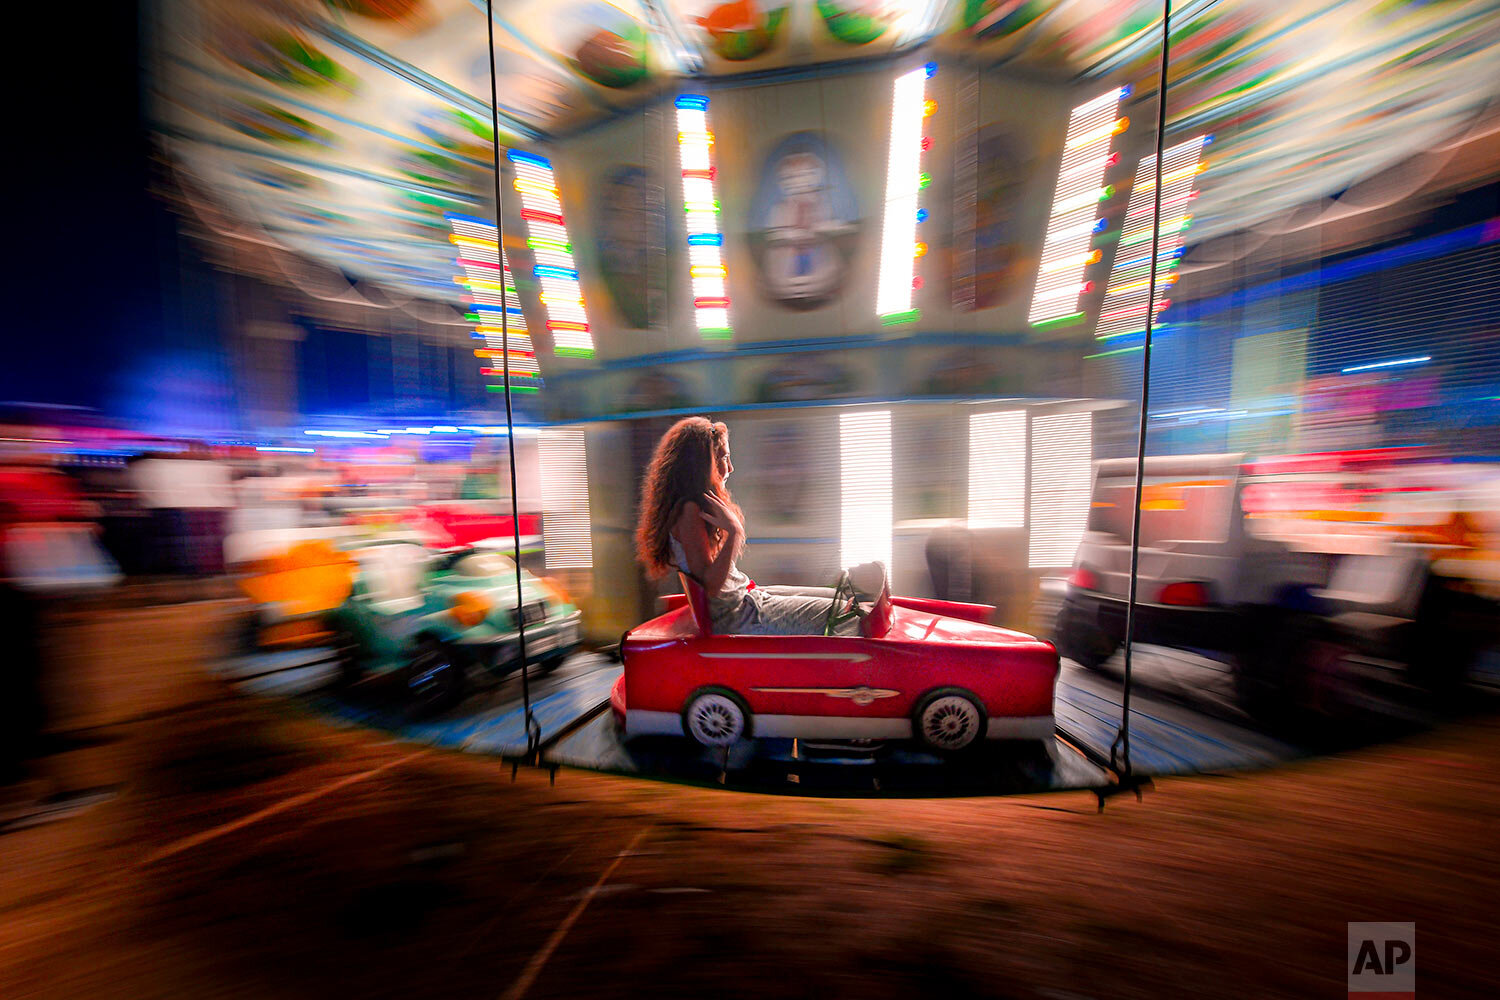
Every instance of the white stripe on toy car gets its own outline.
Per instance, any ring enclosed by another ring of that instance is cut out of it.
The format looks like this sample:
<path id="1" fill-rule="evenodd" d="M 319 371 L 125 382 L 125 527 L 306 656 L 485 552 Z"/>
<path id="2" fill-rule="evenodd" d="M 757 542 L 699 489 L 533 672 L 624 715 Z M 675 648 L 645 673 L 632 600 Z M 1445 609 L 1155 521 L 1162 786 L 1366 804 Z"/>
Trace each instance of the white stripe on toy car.
<path id="1" fill-rule="evenodd" d="M 767 687 L 753 687 L 753 691 L 759 693 L 819 694 L 835 698 L 850 699 L 854 704 L 862 706 L 870 704 L 877 700 L 898 696 L 901 692 L 897 690 L 887 689 L 877 689 L 866 687 L 840 688 Z"/>
<path id="2" fill-rule="evenodd" d="M 858 663 L 867 661 L 871 658 L 869 654 L 859 653 L 781 653 L 747 652 L 740 653 L 730 652 L 701 652 L 697 654 L 702 658 L 719 659 L 793 660 L 832 660 Z"/>

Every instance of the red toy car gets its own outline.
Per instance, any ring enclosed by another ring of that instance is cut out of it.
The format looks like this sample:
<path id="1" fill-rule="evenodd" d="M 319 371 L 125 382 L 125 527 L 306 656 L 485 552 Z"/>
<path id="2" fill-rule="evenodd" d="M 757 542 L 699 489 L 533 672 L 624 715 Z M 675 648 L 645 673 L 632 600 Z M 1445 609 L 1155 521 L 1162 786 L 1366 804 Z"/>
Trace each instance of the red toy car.
<path id="1" fill-rule="evenodd" d="M 503 513 L 495 502 L 473 501 L 469 502 L 443 502 L 424 504 L 409 511 L 406 520 L 427 535 L 430 544 L 436 548 L 464 547 L 495 539 L 510 543 L 515 530 L 507 501 Z M 523 513 L 520 517 L 520 531 L 522 550 L 538 545 L 542 534 L 542 515 Z"/>
<path id="2" fill-rule="evenodd" d="M 1054 735 L 1053 698 L 1060 660 L 1052 644 L 1025 634 L 985 624 L 993 606 L 889 596 L 887 590 L 867 609 L 861 636 L 712 635 L 706 602 L 702 586 L 683 576 L 684 594 L 670 596 L 668 612 L 625 633 L 620 647 L 625 670 L 612 691 L 611 706 L 627 737 L 648 734 L 685 735 L 708 747 L 726 746 L 742 738 L 915 739 L 930 749 L 949 754 L 971 748 L 984 738 L 1046 740 Z"/>

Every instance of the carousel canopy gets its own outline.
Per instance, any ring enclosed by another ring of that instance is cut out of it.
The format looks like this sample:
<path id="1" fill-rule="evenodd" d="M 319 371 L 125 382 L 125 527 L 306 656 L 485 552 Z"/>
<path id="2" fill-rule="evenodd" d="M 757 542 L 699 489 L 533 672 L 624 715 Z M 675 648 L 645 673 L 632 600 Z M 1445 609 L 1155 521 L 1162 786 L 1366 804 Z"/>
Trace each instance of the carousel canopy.
<path id="1" fill-rule="evenodd" d="M 430 298 L 455 299 L 443 213 L 491 211 L 490 59 L 484 3 L 466 0 L 159 0 L 154 30 L 153 117 L 168 158 L 217 210 L 273 243 L 394 290 Z M 1156 90 L 1160 3 L 1150 0 L 535 0 L 495 0 L 493 32 L 501 144 L 566 159 L 570 138 L 688 90 L 707 93 L 731 83 L 766 83 L 878 67 L 907 55 L 1079 91 L 1129 83 L 1141 97 Z M 1418 4 L 1386 0 L 1187 0 L 1173 14 L 1168 139 L 1220 132 L 1192 238 L 1225 232 L 1318 196 L 1328 195 L 1464 132 L 1500 90 L 1500 6 L 1489 0 Z M 884 157 L 883 140 L 871 139 L 870 157 Z"/>

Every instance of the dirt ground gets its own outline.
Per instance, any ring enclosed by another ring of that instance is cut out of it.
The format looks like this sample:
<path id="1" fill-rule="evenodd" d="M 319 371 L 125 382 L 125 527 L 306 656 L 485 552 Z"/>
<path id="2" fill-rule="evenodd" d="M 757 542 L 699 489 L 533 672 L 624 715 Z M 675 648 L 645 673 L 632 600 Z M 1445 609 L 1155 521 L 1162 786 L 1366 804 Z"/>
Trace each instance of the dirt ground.
<path id="1" fill-rule="evenodd" d="M 55 997 L 833 997 L 1306 997 L 1344 994 L 1347 921 L 1416 921 L 1420 995 L 1494 997 L 1500 984 L 1493 960 L 1500 888 L 1500 719 L 1478 718 L 1409 740 L 1257 774 L 1164 780 L 1140 802 L 1119 796 L 1099 815 L 1092 794 L 929 800 L 784 798 L 562 770 L 557 777 L 491 759 L 414 747 L 310 717 L 294 705 L 235 697 L 202 671 L 231 623 L 228 601 L 74 614 L 53 635 L 58 722 L 76 746 L 47 760 L 35 791 L 117 786 L 118 796 L 68 819 L 0 834 L 0 998 Z"/>

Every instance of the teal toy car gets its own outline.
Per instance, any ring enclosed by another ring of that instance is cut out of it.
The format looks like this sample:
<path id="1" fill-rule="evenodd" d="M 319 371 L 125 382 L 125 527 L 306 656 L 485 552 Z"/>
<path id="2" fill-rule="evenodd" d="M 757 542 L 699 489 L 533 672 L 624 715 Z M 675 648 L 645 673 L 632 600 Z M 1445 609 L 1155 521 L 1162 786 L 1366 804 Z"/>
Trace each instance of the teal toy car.
<path id="1" fill-rule="evenodd" d="M 327 615 L 339 652 L 340 671 L 347 682 L 373 674 L 399 673 L 415 711 L 439 711 L 455 705 L 464 697 L 470 666 L 477 666 L 498 677 L 520 667 L 520 621 L 525 625 L 526 659 L 548 669 L 578 647 L 580 612 L 558 584 L 522 569 L 520 601 L 517 596 L 515 563 L 500 550 L 472 547 L 438 551 L 404 539 L 371 541 L 346 551 L 357 563 L 352 589 L 341 605 Z"/>

